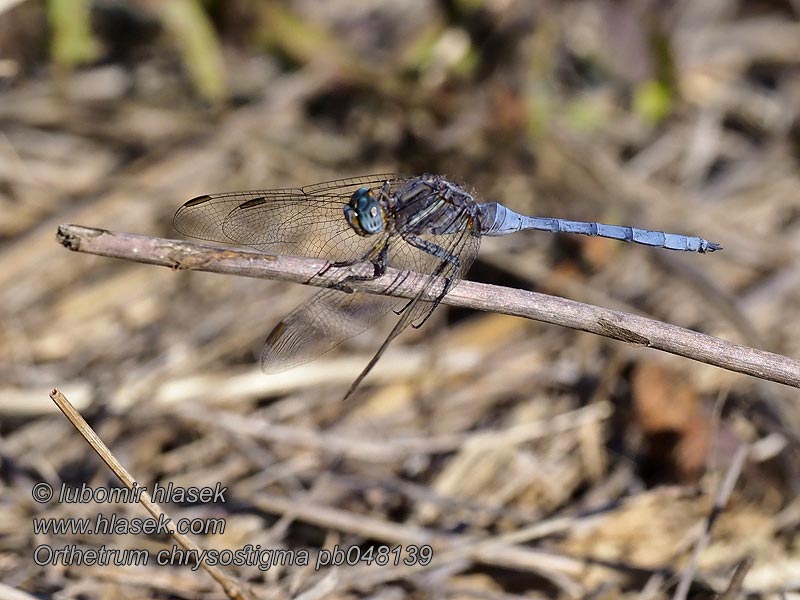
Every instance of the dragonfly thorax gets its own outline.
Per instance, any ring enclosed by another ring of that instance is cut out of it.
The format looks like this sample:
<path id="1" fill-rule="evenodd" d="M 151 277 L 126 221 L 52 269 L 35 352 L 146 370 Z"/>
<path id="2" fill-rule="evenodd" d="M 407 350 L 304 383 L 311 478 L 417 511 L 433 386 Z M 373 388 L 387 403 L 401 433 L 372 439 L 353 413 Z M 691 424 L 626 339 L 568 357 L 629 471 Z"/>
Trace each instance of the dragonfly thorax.
<path id="1" fill-rule="evenodd" d="M 349 202 L 344 207 L 344 214 L 348 223 L 359 235 L 364 236 L 374 235 L 383 231 L 385 227 L 385 215 L 383 209 L 376 198 L 370 193 L 370 189 L 366 187 L 362 187 L 355 191 L 351 197 Z"/>

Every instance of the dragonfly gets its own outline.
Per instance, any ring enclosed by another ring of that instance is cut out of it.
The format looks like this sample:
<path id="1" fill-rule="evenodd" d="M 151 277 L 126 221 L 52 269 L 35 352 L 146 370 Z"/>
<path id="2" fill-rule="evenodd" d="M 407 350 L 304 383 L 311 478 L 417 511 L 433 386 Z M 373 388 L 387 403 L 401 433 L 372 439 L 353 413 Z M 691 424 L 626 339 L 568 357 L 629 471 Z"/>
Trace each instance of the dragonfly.
<path id="1" fill-rule="evenodd" d="M 421 328 L 442 300 L 464 276 L 476 257 L 482 236 L 504 236 L 524 229 L 602 237 L 672 250 L 708 253 L 721 249 L 720 245 L 698 237 L 609 224 L 522 215 L 497 202 L 479 202 L 467 188 L 438 175 L 407 176 L 380 174 L 329 181 L 303 187 L 208 194 L 188 200 L 174 215 L 174 228 L 186 236 L 254 248 L 266 252 L 324 259 L 327 265 L 316 274 L 314 283 L 324 288 L 284 317 L 269 333 L 260 354 L 261 367 L 267 374 L 282 371 L 318 358 L 346 340 L 365 331 L 393 310 L 399 317 L 392 330 L 348 390 L 345 399 L 351 396 L 391 343 L 407 327 Z M 400 273 L 387 289 L 409 279 L 418 285 L 419 292 L 409 300 L 354 291 L 350 283 L 382 277 L 390 266 Z"/>

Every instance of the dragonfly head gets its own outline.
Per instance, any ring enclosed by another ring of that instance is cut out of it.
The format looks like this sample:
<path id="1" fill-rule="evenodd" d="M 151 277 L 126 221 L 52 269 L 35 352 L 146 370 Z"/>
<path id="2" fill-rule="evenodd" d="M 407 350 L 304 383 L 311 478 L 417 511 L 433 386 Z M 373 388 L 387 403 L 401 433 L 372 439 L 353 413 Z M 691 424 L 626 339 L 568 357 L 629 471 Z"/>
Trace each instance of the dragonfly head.
<path id="1" fill-rule="evenodd" d="M 370 194 L 370 189 L 366 187 L 362 187 L 355 191 L 351 197 L 349 203 L 344 206 L 344 215 L 349 225 L 361 236 L 367 236 L 379 233 L 384 230 L 385 224 L 384 213 L 383 209 L 376 198 Z"/>

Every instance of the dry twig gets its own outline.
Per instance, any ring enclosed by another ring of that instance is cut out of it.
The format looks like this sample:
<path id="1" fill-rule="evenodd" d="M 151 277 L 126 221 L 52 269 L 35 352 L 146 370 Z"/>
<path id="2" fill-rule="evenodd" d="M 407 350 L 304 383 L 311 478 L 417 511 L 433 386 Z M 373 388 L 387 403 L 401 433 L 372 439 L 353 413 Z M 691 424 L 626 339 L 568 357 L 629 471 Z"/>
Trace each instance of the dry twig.
<path id="1" fill-rule="evenodd" d="M 442 300 L 445 304 L 518 316 L 564 326 L 639 345 L 650 347 L 729 370 L 800 388 L 800 362 L 788 357 L 752 348 L 647 318 L 534 292 L 466 281 L 462 281 Z M 57 236 L 60 243 L 72 250 L 170 267 L 318 285 L 315 276 L 328 264 L 323 260 L 269 254 L 221 247 L 207 244 L 136 235 L 74 225 L 60 225 Z M 372 280 L 347 282 L 356 291 L 412 298 L 419 292 L 419 282 L 410 278 L 397 284 L 398 270 L 388 269 L 384 276 Z"/>

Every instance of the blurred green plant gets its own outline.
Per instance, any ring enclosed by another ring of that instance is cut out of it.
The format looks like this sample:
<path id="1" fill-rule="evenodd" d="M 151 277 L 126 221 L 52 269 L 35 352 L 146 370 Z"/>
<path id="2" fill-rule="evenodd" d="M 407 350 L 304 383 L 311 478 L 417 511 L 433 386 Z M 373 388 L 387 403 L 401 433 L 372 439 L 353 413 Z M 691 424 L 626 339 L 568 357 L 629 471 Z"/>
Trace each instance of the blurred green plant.
<path id="1" fill-rule="evenodd" d="M 667 117 L 672 112 L 677 93 L 674 56 L 669 37 L 656 22 L 649 38 L 650 48 L 655 66 L 654 77 L 639 84 L 634 91 L 633 100 L 633 109 L 635 113 L 650 123 L 657 124 Z"/>
<path id="2" fill-rule="evenodd" d="M 47 14 L 48 22 L 52 30 L 51 47 L 51 58 L 57 67 L 67 71 L 78 65 L 92 61 L 97 57 L 100 51 L 100 47 L 91 30 L 90 0 L 49 0 L 47 7 Z"/>
<path id="3" fill-rule="evenodd" d="M 228 92 L 224 74 L 225 70 L 221 45 L 213 26 L 200 0 L 170 0 L 151 4 L 168 37 L 176 46 L 198 93 L 214 106 L 220 105 L 227 96 Z M 65 75 L 77 66 L 92 62 L 100 56 L 101 46 L 92 33 L 91 12 L 92 0 L 49 0 L 47 6 L 47 17 L 52 31 L 51 58 L 58 71 Z"/>
<path id="4" fill-rule="evenodd" d="M 575 129 L 587 132 L 591 132 L 600 129 L 611 117 L 608 103 L 591 96 L 578 96 L 576 99 L 567 101 L 562 109 L 567 123 Z"/>
<path id="5" fill-rule="evenodd" d="M 204 98 L 214 105 L 222 104 L 227 95 L 227 87 L 224 74 L 225 70 L 221 45 L 211 22 L 198 0 L 170 0 L 158 3 L 159 16 L 166 31 L 176 43 L 197 90 Z"/>
<path id="6" fill-rule="evenodd" d="M 538 34 L 531 41 L 531 45 L 525 54 L 527 63 L 524 88 L 525 104 L 528 116 L 527 123 L 528 134 L 534 139 L 538 139 L 546 134 L 560 103 L 558 99 L 552 75 L 555 69 L 558 40 L 558 24 L 554 18 L 545 15 L 539 25 Z"/>
<path id="7" fill-rule="evenodd" d="M 669 115 L 672 109 L 673 102 L 672 93 L 668 85 L 662 81 L 652 80 L 640 84 L 635 90 L 633 100 L 633 110 L 644 119 L 651 123 L 657 123 L 661 121 Z"/>
<path id="8" fill-rule="evenodd" d="M 401 62 L 405 70 L 423 73 L 431 69 L 443 69 L 449 74 L 461 79 L 467 79 L 473 76 L 479 64 L 479 58 L 466 32 L 460 28 L 445 28 L 442 23 L 433 22 L 414 39 L 405 52 Z"/>

